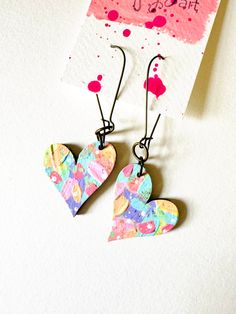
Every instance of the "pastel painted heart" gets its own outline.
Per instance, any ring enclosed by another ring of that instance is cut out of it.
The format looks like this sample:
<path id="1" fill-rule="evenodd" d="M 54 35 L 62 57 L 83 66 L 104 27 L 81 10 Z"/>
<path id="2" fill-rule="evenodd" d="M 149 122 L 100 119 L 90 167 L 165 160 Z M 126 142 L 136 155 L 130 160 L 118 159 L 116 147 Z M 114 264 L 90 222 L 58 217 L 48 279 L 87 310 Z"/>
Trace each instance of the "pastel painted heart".
<path id="1" fill-rule="evenodd" d="M 107 179 L 114 167 L 116 159 L 116 151 L 112 144 L 107 143 L 104 149 L 99 149 L 100 141 L 86 146 L 81 152 L 76 163 L 72 153 L 67 147 L 61 144 L 52 144 L 45 153 L 44 162 L 45 169 L 47 174 L 68 205 L 73 216 L 75 216 L 81 207 L 86 201 L 103 183 Z"/>
<path id="2" fill-rule="evenodd" d="M 139 177 L 138 174 L 140 170 L 140 164 L 128 164 L 120 173 L 117 179 L 115 190 L 114 213 L 112 230 L 109 237 L 109 241 L 135 237 L 152 236 L 156 236 L 167 232 L 174 228 L 178 220 L 178 216 L 179 216 L 177 207 L 170 201 L 161 199 L 148 202 L 152 191 L 152 183 L 150 175 L 144 170 L 144 174 Z"/>

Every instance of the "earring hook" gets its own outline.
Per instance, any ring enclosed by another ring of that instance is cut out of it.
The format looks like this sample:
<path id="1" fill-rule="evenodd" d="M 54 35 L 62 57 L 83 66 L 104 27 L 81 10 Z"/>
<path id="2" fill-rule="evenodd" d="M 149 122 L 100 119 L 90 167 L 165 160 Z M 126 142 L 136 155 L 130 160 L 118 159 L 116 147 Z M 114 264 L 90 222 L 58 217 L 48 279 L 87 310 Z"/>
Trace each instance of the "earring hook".
<path id="1" fill-rule="evenodd" d="M 116 48 L 120 50 L 122 54 L 123 58 L 123 64 L 121 73 L 118 85 L 113 102 L 109 118 L 109 120 L 105 119 L 98 94 L 96 94 L 97 101 L 99 108 L 103 125 L 103 127 L 98 129 L 95 133 L 97 137 L 97 138 L 100 142 L 100 149 L 104 149 L 105 140 L 105 136 L 113 132 L 115 128 L 115 125 L 112 119 L 116 103 L 118 99 L 119 93 L 125 70 L 126 64 L 126 56 L 124 50 L 119 46 L 115 45 L 111 45 L 111 48 Z"/>
<path id="2" fill-rule="evenodd" d="M 153 140 L 153 135 L 160 119 L 161 115 L 162 114 L 159 114 L 156 120 L 152 130 L 149 137 L 147 136 L 148 130 L 148 116 L 149 90 L 149 81 L 150 69 L 152 64 L 154 60 L 158 58 L 162 60 L 165 60 L 165 56 L 164 58 L 161 54 L 158 54 L 151 59 L 148 65 L 147 71 L 146 82 L 146 96 L 145 117 L 145 133 L 142 139 L 134 144 L 132 150 L 134 155 L 138 160 L 141 167 L 138 176 L 141 176 L 143 171 L 144 163 L 148 160 L 149 156 L 149 151 L 152 138 Z M 138 147 L 144 150 L 144 158 L 143 156 L 139 156 L 136 151 L 137 147 Z"/>

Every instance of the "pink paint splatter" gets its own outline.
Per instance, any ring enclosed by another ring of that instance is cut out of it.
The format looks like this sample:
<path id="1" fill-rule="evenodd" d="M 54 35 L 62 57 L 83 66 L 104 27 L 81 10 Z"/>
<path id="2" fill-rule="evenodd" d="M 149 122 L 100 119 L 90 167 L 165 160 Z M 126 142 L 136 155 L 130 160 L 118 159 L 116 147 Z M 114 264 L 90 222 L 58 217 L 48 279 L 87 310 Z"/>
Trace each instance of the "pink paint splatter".
<path id="1" fill-rule="evenodd" d="M 92 92 L 96 93 L 100 92 L 102 87 L 100 82 L 102 79 L 103 78 L 102 75 L 98 75 L 97 78 L 98 79 L 90 82 L 89 82 L 88 86 L 88 90 Z"/>
<path id="2" fill-rule="evenodd" d="M 149 77 L 148 82 L 148 91 L 155 95 L 157 100 L 161 95 L 165 94 L 166 88 L 162 81 L 158 76 L 159 75 L 155 74 L 154 77 Z M 145 89 L 147 88 L 146 79 L 144 83 L 144 87 Z"/>
<path id="3" fill-rule="evenodd" d="M 91 81 L 88 85 L 89 92 L 90 91 L 96 93 L 100 92 L 101 88 L 101 85 L 99 81 Z"/>
<path id="4" fill-rule="evenodd" d="M 156 16 L 153 21 L 153 25 L 157 27 L 163 27 L 167 22 L 166 18 L 163 16 Z"/>
<path id="5" fill-rule="evenodd" d="M 123 36 L 125 37 L 129 37 L 131 33 L 132 32 L 128 29 L 125 29 L 123 32 Z"/>
<path id="6" fill-rule="evenodd" d="M 167 4 L 171 1 L 158 0 L 160 6 L 155 6 L 154 2 L 155 10 L 149 10 L 150 0 L 142 0 L 142 5 L 139 12 L 135 11 L 133 7 L 133 1 L 121 1 L 117 2 L 109 0 L 92 0 L 87 15 L 89 16 L 93 15 L 98 19 L 102 20 L 119 21 L 122 15 L 122 23 L 127 24 L 131 24 L 144 27 L 151 29 L 154 27 L 160 27 L 162 31 L 171 35 L 175 34 L 177 39 L 182 40 L 188 43 L 193 44 L 201 40 L 204 35 L 206 29 L 210 14 L 215 13 L 219 4 L 219 0 L 214 0 L 200 1 L 203 2 L 195 6 L 190 0 L 172 2 L 170 15 L 163 12 L 167 12 Z M 177 20 L 182 22 L 180 23 L 175 21 Z M 159 16 L 163 16 L 160 20 Z M 104 12 L 104 7 L 107 8 Z M 113 7 L 111 9 L 111 2 Z M 166 17 L 162 15 L 166 14 Z"/>
<path id="7" fill-rule="evenodd" d="M 118 19 L 119 15 L 118 11 L 114 10 L 112 10 L 108 12 L 108 16 L 107 14 L 109 20 L 112 21 L 116 21 Z"/>
<path id="8" fill-rule="evenodd" d="M 152 20 L 154 21 L 149 21 L 145 23 L 145 27 L 151 29 L 154 27 L 163 27 L 167 22 L 166 18 L 163 16 L 157 15 L 159 16 L 157 16 Z"/>
<path id="9" fill-rule="evenodd" d="M 148 22 L 145 23 L 145 27 L 149 29 L 152 29 L 153 27 L 153 22 L 148 21 Z"/>

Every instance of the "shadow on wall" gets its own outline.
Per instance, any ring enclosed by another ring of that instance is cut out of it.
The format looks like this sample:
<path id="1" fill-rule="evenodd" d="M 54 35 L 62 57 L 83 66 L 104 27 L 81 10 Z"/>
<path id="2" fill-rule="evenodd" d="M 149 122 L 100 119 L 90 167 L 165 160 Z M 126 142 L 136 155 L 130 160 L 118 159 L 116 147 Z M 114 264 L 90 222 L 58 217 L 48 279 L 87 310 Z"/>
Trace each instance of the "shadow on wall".
<path id="1" fill-rule="evenodd" d="M 228 0 L 221 0 L 221 4 L 218 12 L 216 18 L 210 38 L 208 43 L 206 49 L 202 63 L 193 89 L 186 114 L 186 115 L 195 117 L 196 118 L 201 118 L 203 115 L 206 108 L 207 95 L 209 90 L 210 82 L 215 59 L 217 53 L 217 49 L 222 29 L 223 25 L 224 18 L 228 4 Z"/>

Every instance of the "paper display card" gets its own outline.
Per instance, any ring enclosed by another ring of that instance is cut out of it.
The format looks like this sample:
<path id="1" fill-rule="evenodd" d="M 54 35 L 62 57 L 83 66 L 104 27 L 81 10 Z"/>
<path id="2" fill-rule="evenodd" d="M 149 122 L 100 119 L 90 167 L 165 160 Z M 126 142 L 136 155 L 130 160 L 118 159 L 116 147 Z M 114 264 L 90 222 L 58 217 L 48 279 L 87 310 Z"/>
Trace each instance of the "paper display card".
<path id="1" fill-rule="evenodd" d="M 65 82 L 84 88 L 91 92 L 102 94 L 103 99 L 110 100 L 114 97 L 122 67 L 122 54 L 118 49 L 110 48 L 111 44 L 120 46 L 125 50 L 127 57 L 127 65 L 119 101 L 135 106 L 145 106 L 145 98 L 146 74 L 149 61 L 156 55 L 161 54 L 165 59 L 157 59 L 152 65 L 149 78 L 149 89 L 150 109 L 168 116 L 177 118 L 182 117 L 186 110 L 196 77 L 220 2 L 220 0 L 159 0 L 155 1 L 145 0 L 92 0 L 84 23 L 82 27 L 76 44 L 70 56 L 63 78 Z"/>

